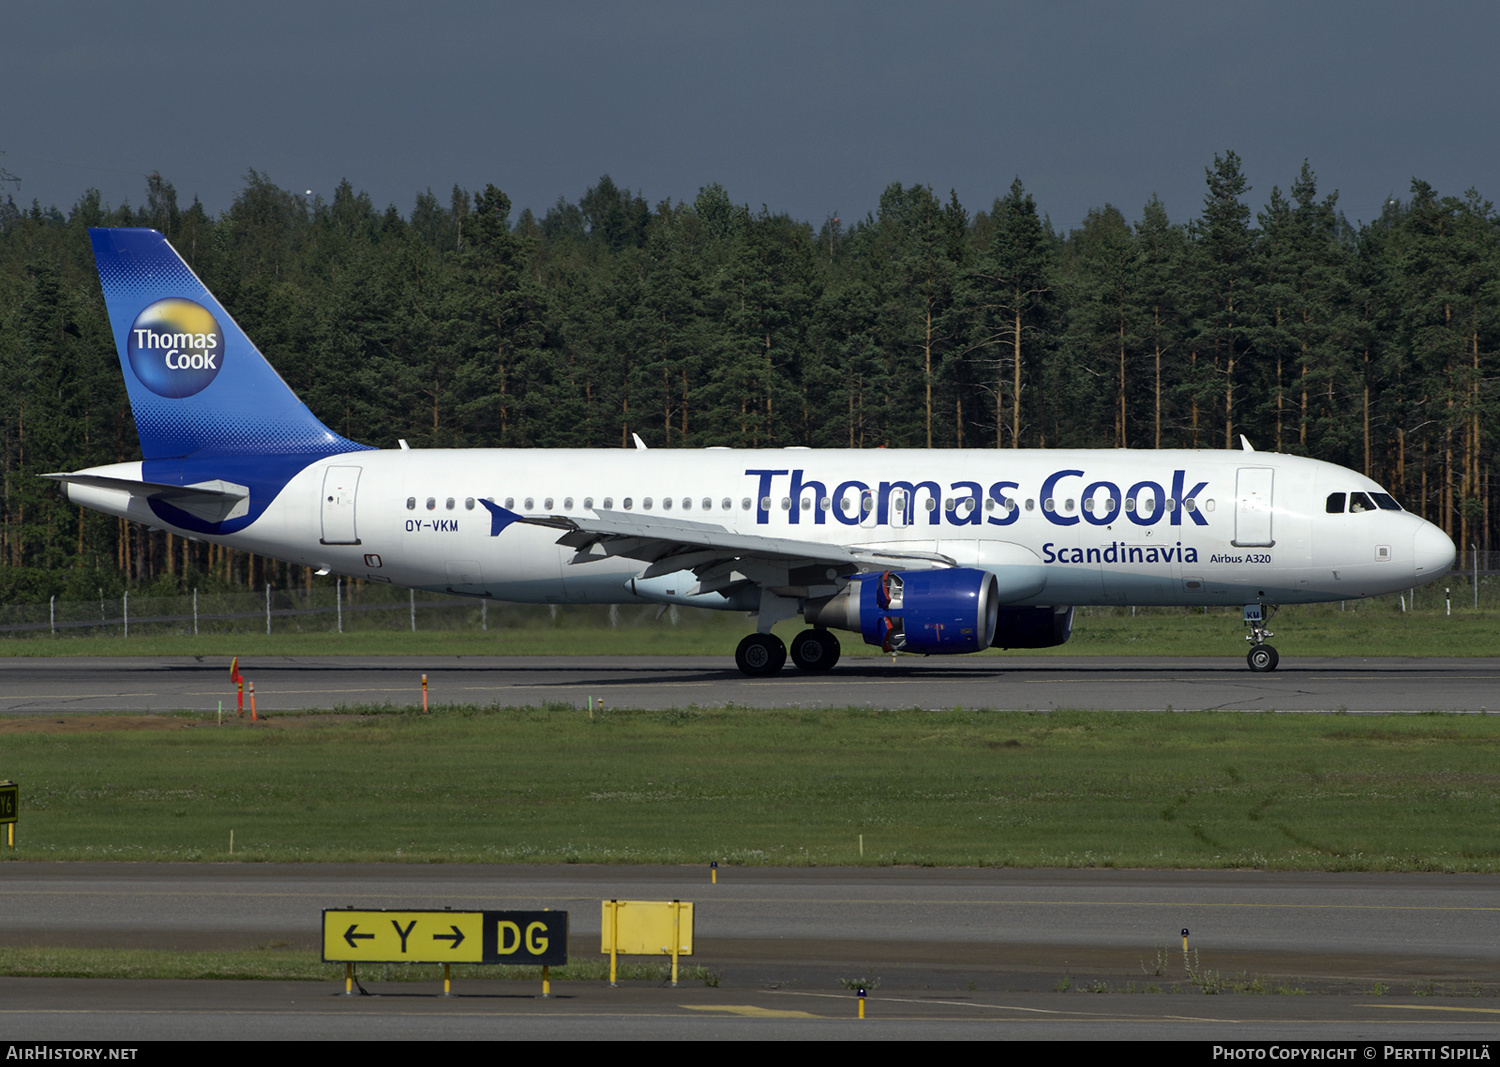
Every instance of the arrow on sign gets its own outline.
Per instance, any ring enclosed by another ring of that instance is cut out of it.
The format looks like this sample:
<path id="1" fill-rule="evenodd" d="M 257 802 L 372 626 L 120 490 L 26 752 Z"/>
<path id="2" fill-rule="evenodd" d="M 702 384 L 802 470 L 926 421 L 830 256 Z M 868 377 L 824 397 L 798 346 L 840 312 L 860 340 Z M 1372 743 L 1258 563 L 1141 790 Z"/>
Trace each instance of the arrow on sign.
<path id="1" fill-rule="evenodd" d="M 449 949 L 457 949 L 465 939 L 464 935 L 457 926 L 450 924 L 450 929 L 454 932 L 450 935 L 432 935 L 433 940 L 448 940 L 453 941 Z"/>
<path id="2" fill-rule="evenodd" d="M 374 939 L 375 934 L 356 934 L 357 924 L 351 924 L 344 935 L 344 939 L 351 949 L 358 948 L 356 941 L 362 939 Z"/>

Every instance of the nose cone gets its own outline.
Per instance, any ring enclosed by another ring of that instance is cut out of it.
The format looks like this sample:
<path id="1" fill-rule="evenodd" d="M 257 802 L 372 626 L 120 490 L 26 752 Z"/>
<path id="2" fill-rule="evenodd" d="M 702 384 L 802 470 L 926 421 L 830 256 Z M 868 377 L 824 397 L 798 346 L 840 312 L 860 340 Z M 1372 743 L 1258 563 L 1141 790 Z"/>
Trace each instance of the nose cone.
<path id="1" fill-rule="evenodd" d="M 1456 550 L 1453 541 L 1438 527 L 1425 521 L 1415 534 L 1413 555 L 1415 575 L 1424 580 L 1430 580 L 1441 576 L 1453 566 L 1456 556 Z"/>

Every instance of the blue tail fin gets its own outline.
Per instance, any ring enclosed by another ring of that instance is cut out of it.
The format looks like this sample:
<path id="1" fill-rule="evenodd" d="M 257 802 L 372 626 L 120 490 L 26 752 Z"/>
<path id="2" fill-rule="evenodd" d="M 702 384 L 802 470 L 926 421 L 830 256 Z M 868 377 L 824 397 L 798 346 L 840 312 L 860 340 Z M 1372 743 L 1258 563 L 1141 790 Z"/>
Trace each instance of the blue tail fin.
<path id="1" fill-rule="evenodd" d="M 289 388 L 159 231 L 142 228 L 91 228 L 96 263 L 145 460 L 264 456 L 320 457 L 366 448 L 340 436 L 323 425 Z"/>
<path id="2" fill-rule="evenodd" d="M 368 449 L 329 430 L 301 402 L 162 235 L 152 229 L 96 228 L 90 230 L 99 275 L 142 449 L 141 494 L 157 517 L 180 528 L 206 534 L 232 534 L 254 522 L 300 470 L 328 456 Z M 200 487 L 244 503 L 219 517 L 185 507 L 182 496 L 161 492 L 163 486 Z"/>

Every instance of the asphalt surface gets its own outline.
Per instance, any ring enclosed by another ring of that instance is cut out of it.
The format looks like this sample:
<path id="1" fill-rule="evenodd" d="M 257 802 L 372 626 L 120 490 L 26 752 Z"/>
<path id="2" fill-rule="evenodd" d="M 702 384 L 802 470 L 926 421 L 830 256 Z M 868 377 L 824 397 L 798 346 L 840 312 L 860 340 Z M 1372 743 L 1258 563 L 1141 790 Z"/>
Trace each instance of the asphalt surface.
<path id="1" fill-rule="evenodd" d="M 669 868 L 45 864 L 0 862 L 0 945 L 196 951 L 276 944 L 313 949 L 323 907 L 567 908 L 572 918 L 571 957 L 598 957 L 599 902 L 607 897 L 694 900 L 698 915 L 696 964 L 711 969 L 718 985 L 559 983 L 546 1001 L 527 983 L 467 980 L 451 998 L 421 984 L 365 985 L 372 996 L 343 997 L 340 968 L 324 983 L 0 978 L 0 1040 L 317 1039 L 921 1039 L 964 1038 L 1345 1041 L 1387 1057 L 1374 1042 L 1490 1041 L 1500 1037 L 1500 876 L 1081 871 L 725 869 L 714 887 L 705 870 Z M 262 712 L 420 701 L 423 672 L 432 703 L 585 704 L 590 696 L 616 708 L 702 705 L 1274 710 L 1284 712 L 1484 712 L 1500 700 L 1500 660 L 1293 660 L 1271 675 L 1250 674 L 1241 660 L 1052 658 L 851 660 L 830 675 L 747 679 L 718 658 L 494 657 L 375 659 L 265 657 L 241 661 Z M 220 659 L 0 659 L 0 714 L 232 709 L 235 691 Z M 1198 970 L 1285 993 L 1203 995 L 1186 975 L 1180 931 L 1186 927 Z M 871 981 L 866 1020 L 857 1022 L 849 980 Z"/>
<path id="2" fill-rule="evenodd" d="M 1226 872 L 1044 871 L 901 869 L 721 869 L 717 885 L 698 868 L 297 865 L 58 864 L 10 862 L 0 866 L 0 944 L 147 947 L 184 950 L 276 944 L 314 948 L 324 907 L 566 909 L 570 914 L 570 958 L 600 958 L 601 899 L 691 899 L 697 915 L 694 963 L 715 973 L 717 984 L 553 982 L 553 998 L 540 999 L 538 983 L 466 979 L 445 999 L 437 983 L 367 984 L 368 996 L 343 997 L 342 968 L 330 964 L 327 982 L 116 981 L 0 978 L 0 1040 L 572 1038 L 684 1038 L 933 1039 L 946 1038 L 1451 1041 L 1500 1039 L 1500 877 Z M 1180 932 L 1186 926 L 1198 971 L 1261 978 L 1271 992 L 1203 994 L 1185 974 Z M 850 981 L 868 982 L 867 1019 L 859 1023 Z"/>
<path id="3" fill-rule="evenodd" d="M 583 707 L 591 697 L 612 707 L 659 708 L 732 704 L 753 707 L 881 707 L 1142 710 L 1199 710 L 1384 713 L 1500 710 L 1500 659 L 1284 659 L 1277 672 L 1250 673 L 1242 659 L 1075 657 L 1029 657 L 854 659 L 823 675 L 809 675 L 789 667 L 776 677 L 748 679 L 719 657 L 427 657 L 255 657 L 240 660 L 242 673 L 254 685 L 257 708 L 272 712 L 366 704 L 419 705 L 425 672 L 432 704 L 533 705 L 557 701 Z M 161 658 L 0 658 L 0 714 L 46 714 L 93 711 L 215 711 L 221 702 L 232 710 L 238 697 L 224 657 L 169 657 Z"/>

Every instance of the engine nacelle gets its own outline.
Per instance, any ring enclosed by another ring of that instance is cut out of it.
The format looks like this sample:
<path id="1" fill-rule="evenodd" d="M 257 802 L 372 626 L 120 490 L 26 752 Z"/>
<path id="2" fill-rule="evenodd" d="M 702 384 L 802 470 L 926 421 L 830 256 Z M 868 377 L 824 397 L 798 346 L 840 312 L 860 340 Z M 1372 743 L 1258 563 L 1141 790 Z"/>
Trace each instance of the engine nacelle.
<path id="1" fill-rule="evenodd" d="M 1073 607 L 1043 607 L 1004 608 L 1000 610 L 992 646 L 1004 649 L 1056 647 L 1063 644 L 1070 638 L 1074 612 Z"/>
<path id="2" fill-rule="evenodd" d="M 942 654 L 975 652 L 990 646 L 995 636 L 999 606 L 998 584 L 992 573 L 970 567 L 906 572 L 886 572 L 853 580 L 832 599 L 807 604 L 803 612 L 808 623 L 860 632 L 866 642 L 887 651 Z"/>

